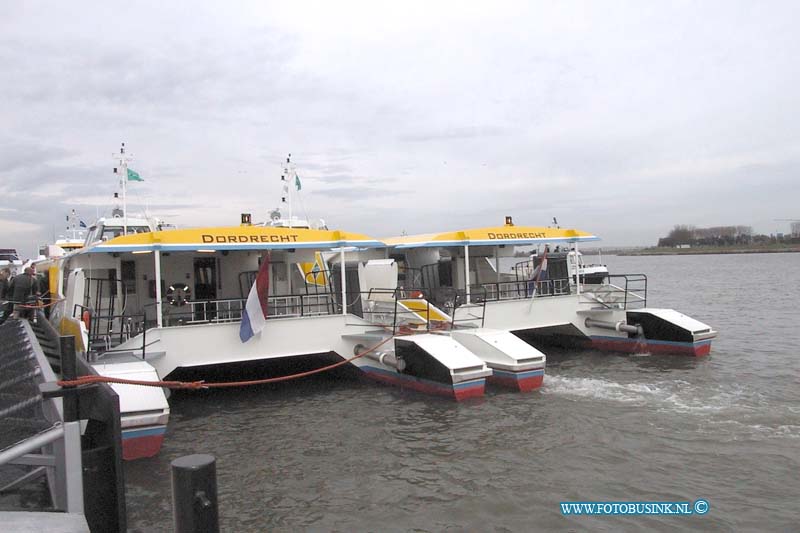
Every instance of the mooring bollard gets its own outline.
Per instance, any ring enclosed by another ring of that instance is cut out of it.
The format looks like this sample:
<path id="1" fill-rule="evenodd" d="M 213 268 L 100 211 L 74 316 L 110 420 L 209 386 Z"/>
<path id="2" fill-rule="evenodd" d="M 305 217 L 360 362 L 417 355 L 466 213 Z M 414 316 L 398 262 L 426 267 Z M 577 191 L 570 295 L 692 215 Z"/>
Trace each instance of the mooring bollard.
<path id="1" fill-rule="evenodd" d="M 74 336 L 60 336 L 60 362 L 61 378 L 66 381 L 75 380 L 77 376 L 76 345 Z M 78 397 L 74 394 L 68 394 L 63 397 L 63 418 L 64 422 L 72 422 L 77 420 L 78 410 Z"/>
<path id="2" fill-rule="evenodd" d="M 176 533 L 219 532 L 219 527 L 215 457 L 205 454 L 195 454 L 177 458 L 171 462 L 171 468 L 174 530 Z"/>

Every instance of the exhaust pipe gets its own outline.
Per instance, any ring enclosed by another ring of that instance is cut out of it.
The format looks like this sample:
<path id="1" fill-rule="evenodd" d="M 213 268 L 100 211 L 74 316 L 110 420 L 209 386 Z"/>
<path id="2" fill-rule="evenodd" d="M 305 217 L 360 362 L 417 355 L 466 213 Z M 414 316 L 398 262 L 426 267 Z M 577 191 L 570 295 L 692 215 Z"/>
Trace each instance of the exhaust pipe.
<path id="1" fill-rule="evenodd" d="M 636 335 L 643 338 L 644 334 L 643 328 L 639 325 L 629 325 L 624 321 L 613 322 L 598 320 L 590 318 L 586 318 L 585 323 L 586 327 L 594 327 L 604 329 L 614 330 L 618 332 L 623 332 Z"/>
<path id="2" fill-rule="evenodd" d="M 405 360 L 396 356 L 394 352 L 386 351 L 372 351 L 364 356 L 372 360 L 379 362 L 380 364 L 394 368 L 399 372 L 403 372 L 406 368 L 406 364 Z M 354 348 L 354 355 L 359 355 L 365 351 L 366 347 L 362 344 L 357 344 Z"/>

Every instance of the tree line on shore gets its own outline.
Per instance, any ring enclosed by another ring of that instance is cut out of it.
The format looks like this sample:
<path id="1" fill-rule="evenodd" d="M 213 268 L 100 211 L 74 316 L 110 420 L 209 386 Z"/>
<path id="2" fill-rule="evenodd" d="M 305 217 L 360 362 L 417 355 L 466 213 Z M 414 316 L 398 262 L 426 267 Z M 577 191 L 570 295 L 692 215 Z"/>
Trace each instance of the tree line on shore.
<path id="1" fill-rule="evenodd" d="M 689 225 L 676 225 L 667 236 L 659 239 L 657 247 L 704 246 L 722 246 L 782 244 L 800 244 L 800 235 L 772 234 L 774 235 L 754 234 L 751 226 L 720 226 L 705 228 L 699 228 Z"/>

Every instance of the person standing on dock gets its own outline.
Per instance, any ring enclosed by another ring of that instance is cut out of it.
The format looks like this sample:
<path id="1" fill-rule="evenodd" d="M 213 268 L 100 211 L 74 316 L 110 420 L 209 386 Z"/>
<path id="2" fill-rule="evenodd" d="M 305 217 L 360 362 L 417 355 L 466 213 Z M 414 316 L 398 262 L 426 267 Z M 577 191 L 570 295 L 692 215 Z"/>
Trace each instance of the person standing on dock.
<path id="1" fill-rule="evenodd" d="M 6 301 L 10 295 L 9 293 L 10 277 L 10 269 L 4 268 L 0 273 L 0 324 L 3 324 L 12 311 L 13 304 Z"/>
<path id="2" fill-rule="evenodd" d="M 13 309 L 13 304 L 34 304 L 40 295 L 38 281 L 35 276 L 35 270 L 31 267 L 26 267 L 22 273 L 14 277 L 8 287 L 7 294 L 9 301 L 6 312 L 3 318 L 6 319 Z M 23 308 L 18 313 L 20 318 L 30 318 L 33 314 L 31 309 Z"/>
<path id="3" fill-rule="evenodd" d="M 0 301 L 6 300 L 6 294 L 8 291 L 9 282 L 10 274 L 10 269 L 4 268 L 0 273 Z"/>

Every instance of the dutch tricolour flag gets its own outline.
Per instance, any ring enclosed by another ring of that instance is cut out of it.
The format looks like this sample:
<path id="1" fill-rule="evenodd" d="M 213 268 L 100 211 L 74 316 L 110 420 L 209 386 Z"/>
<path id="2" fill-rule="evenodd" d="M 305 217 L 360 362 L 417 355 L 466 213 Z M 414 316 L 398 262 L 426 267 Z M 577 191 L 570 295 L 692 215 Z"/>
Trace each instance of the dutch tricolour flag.
<path id="1" fill-rule="evenodd" d="M 544 253 L 539 263 L 534 270 L 531 275 L 530 279 L 535 282 L 543 281 L 547 279 L 547 268 L 548 264 L 547 259 L 547 249 L 546 247 Z"/>
<path id="2" fill-rule="evenodd" d="M 547 253 L 547 249 L 546 247 L 539 267 L 539 270 L 536 276 L 536 281 L 544 281 L 548 278 L 548 274 L 547 270 L 548 266 Z"/>
<path id="3" fill-rule="evenodd" d="M 266 323 L 268 312 L 269 270 L 269 255 L 266 255 L 263 259 L 255 281 L 251 288 L 242 314 L 242 318 L 239 335 L 242 342 L 246 342 L 252 337 L 263 329 Z"/>
<path id="4" fill-rule="evenodd" d="M 538 282 L 544 281 L 548 278 L 547 267 L 547 247 L 545 247 L 544 253 L 538 266 L 534 270 L 528 283 L 528 293 L 532 296 L 536 294 Z"/>

